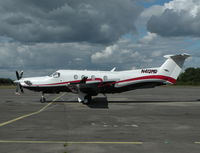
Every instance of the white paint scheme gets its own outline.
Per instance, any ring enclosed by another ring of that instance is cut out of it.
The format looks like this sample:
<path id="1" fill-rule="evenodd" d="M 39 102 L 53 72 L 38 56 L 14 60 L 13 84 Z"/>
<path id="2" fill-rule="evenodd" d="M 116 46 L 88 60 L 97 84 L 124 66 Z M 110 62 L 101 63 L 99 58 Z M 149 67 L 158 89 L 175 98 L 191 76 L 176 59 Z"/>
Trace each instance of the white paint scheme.
<path id="1" fill-rule="evenodd" d="M 115 67 L 110 71 L 98 71 L 76 70 L 60 70 L 56 71 L 53 75 L 49 76 L 39 77 L 23 78 L 14 82 L 19 82 L 22 87 L 38 91 L 46 92 L 46 89 L 56 87 L 56 92 L 64 92 L 61 90 L 59 91 L 59 87 L 66 87 L 66 92 L 68 88 L 72 92 L 70 85 L 75 88 L 77 88 L 78 100 L 79 102 L 84 101 L 84 97 L 87 95 L 90 95 L 90 93 L 84 93 L 81 89 L 80 82 L 83 76 L 87 76 L 88 78 L 84 85 L 84 90 L 96 88 L 94 91 L 99 89 L 98 93 L 103 93 L 102 89 L 109 90 L 108 91 L 104 93 L 113 93 L 110 90 L 114 90 L 121 89 L 126 90 L 125 88 L 129 86 L 132 88 L 136 85 L 152 83 L 155 87 L 157 83 L 162 84 L 175 83 L 176 80 L 181 71 L 184 62 L 186 58 L 191 55 L 185 54 L 173 55 L 169 55 L 163 56 L 167 59 L 161 67 L 151 68 L 140 69 L 136 70 L 120 71 L 115 71 Z M 76 75 L 79 78 L 75 78 Z M 93 87 L 89 86 L 93 84 Z M 110 89 L 109 86 L 113 87 Z M 108 89 L 107 88 L 108 85 Z"/>

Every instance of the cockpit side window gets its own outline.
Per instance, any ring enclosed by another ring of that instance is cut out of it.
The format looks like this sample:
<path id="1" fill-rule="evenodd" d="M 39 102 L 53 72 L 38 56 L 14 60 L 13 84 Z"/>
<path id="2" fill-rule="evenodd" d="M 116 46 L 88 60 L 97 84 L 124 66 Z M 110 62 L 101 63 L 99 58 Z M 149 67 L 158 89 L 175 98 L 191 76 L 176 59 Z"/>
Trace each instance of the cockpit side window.
<path id="1" fill-rule="evenodd" d="M 60 73 L 59 72 L 55 72 L 51 75 L 50 76 L 50 77 L 57 78 L 61 77 L 60 76 Z"/>

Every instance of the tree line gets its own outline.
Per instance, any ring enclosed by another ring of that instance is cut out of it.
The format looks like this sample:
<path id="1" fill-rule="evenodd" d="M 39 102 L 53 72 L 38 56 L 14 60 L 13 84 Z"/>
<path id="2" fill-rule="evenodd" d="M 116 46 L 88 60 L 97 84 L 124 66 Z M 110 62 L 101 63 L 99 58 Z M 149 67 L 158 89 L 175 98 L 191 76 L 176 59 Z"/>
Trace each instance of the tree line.
<path id="1" fill-rule="evenodd" d="M 180 85 L 200 85 L 200 68 L 196 68 L 190 67 L 192 68 L 188 68 L 182 73 L 181 73 L 177 80 L 177 83 L 175 84 Z"/>
<path id="2" fill-rule="evenodd" d="M 14 85 L 13 80 L 12 80 L 8 78 L 0 78 L 0 85 L 4 86 L 5 85 Z"/>

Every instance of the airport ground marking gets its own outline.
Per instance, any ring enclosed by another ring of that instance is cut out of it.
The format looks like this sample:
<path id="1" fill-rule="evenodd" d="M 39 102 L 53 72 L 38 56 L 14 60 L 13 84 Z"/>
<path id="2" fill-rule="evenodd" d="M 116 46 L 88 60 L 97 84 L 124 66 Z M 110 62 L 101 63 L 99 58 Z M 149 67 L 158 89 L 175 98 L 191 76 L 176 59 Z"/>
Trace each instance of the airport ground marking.
<path id="1" fill-rule="evenodd" d="M 130 141 L 125 142 L 105 141 L 79 141 L 81 142 L 75 141 L 45 141 L 29 140 L 23 140 L 25 141 L 21 140 L 23 141 L 17 140 L 0 140 L 0 143 L 14 143 L 29 144 L 125 144 L 138 145 L 142 145 L 143 143 L 144 142 Z"/>
<path id="2" fill-rule="evenodd" d="M 37 111 L 27 114 L 21 116 L 11 120 L 1 123 L 0 122 L 0 127 L 4 126 L 8 124 L 10 124 L 14 122 L 28 117 L 31 116 L 41 113 L 43 111 L 52 104 L 58 99 L 65 95 L 66 93 L 63 94 L 55 98 L 49 103 Z"/>

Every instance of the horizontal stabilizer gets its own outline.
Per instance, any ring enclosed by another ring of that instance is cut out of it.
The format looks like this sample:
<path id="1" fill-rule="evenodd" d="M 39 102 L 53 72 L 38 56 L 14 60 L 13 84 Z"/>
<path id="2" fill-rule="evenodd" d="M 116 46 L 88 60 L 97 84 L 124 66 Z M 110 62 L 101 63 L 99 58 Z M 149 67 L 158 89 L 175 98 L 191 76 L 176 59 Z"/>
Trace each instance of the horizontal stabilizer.
<path id="1" fill-rule="evenodd" d="M 186 59 L 186 58 L 190 57 L 190 55 L 186 53 L 182 53 L 184 54 L 171 55 L 166 55 L 163 57 L 168 58 L 174 58 L 172 59 L 177 58 L 182 58 Z"/>

